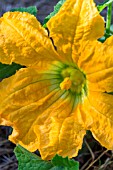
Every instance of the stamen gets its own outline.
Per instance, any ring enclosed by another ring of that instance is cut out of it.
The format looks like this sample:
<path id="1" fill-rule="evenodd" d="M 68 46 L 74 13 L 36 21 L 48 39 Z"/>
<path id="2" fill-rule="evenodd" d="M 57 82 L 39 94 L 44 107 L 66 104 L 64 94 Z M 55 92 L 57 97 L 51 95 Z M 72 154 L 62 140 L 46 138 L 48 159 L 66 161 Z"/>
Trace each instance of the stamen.
<path id="1" fill-rule="evenodd" d="M 64 82 L 60 83 L 60 86 L 61 90 L 69 90 L 71 87 L 72 83 L 69 77 L 67 77 L 62 81 Z"/>
<path id="2" fill-rule="evenodd" d="M 85 86 L 86 80 L 84 75 L 80 70 L 73 67 L 68 67 L 64 69 L 63 69 L 61 73 L 61 75 L 63 79 L 63 80 L 60 84 L 60 88 L 63 90 L 69 90 L 69 88 L 71 92 L 79 94 L 82 93 L 83 90 Z"/>

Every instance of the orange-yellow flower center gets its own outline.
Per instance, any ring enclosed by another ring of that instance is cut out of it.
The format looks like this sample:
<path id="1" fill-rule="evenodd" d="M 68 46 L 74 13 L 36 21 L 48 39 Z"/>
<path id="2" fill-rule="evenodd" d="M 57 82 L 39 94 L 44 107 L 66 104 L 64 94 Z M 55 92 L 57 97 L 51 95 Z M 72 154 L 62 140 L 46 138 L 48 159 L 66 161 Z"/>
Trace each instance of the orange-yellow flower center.
<path id="1" fill-rule="evenodd" d="M 61 73 L 61 74 L 63 78 L 63 80 L 60 84 L 60 88 L 63 90 L 69 90 L 69 89 L 73 92 L 80 93 L 84 87 L 86 80 L 84 74 L 79 70 L 73 67 L 68 67 L 64 69 L 63 69 Z"/>

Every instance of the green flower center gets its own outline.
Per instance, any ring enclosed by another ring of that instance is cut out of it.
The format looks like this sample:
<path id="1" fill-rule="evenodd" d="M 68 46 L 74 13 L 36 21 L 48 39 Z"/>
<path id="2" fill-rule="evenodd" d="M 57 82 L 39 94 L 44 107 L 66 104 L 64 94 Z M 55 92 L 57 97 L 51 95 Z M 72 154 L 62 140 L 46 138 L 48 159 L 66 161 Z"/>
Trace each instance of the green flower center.
<path id="1" fill-rule="evenodd" d="M 74 93 L 80 94 L 85 90 L 86 92 L 86 79 L 84 74 L 79 70 L 73 67 L 68 67 L 66 68 L 61 71 L 61 75 L 63 78 L 63 80 L 60 84 L 60 88 L 63 90 L 69 90 Z"/>

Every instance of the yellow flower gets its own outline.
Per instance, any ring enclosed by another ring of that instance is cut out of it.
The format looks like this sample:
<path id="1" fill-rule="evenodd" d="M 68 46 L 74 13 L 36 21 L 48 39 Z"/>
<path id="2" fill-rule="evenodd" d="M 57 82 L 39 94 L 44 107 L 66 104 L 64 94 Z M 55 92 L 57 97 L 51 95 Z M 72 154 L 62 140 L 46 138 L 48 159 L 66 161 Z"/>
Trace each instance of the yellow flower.
<path id="1" fill-rule="evenodd" d="M 50 19 L 47 25 L 51 36 L 49 38 L 47 31 L 40 24 L 34 16 L 27 13 L 15 12 L 7 12 L 0 20 L 0 62 L 10 64 L 13 62 L 27 66 L 16 72 L 16 74 L 4 80 L 0 84 L 0 121 L 1 125 L 13 126 L 13 131 L 9 139 L 15 143 L 18 143 L 31 151 L 39 150 L 43 159 L 51 159 L 56 153 L 65 156 L 73 157 L 77 155 L 78 151 L 82 145 L 83 138 L 87 130 L 91 130 L 93 135 L 101 144 L 109 149 L 113 149 L 113 95 L 110 94 L 113 92 L 113 35 L 102 44 L 96 40 L 104 35 L 104 23 L 103 19 L 99 14 L 93 0 L 67 0 L 61 8 L 57 15 Z M 50 40 L 52 36 L 53 41 Z"/>

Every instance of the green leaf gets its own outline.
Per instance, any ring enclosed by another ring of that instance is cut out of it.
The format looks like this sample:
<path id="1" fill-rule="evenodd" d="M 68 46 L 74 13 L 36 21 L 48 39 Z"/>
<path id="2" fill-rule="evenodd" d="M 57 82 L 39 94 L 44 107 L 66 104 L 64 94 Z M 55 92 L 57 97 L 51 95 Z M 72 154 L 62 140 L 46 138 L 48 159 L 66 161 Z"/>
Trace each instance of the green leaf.
<path id="1" fill-rule="evenodd" d="M 54 166 L 48 161 L 43 161 L 41 158 L 34 154 L 28 151 L 19 145 L 15 148 L 14 152 L 17 158 L 19 163 L 18 168 L 18 170 L 50 170 L 51 166 L 52 167 Z"/>
<path id="2" fill-rule="evenodd" d="M 73 170 L 78 170 L 79 168 L 79 163 L 78 162 L 73 160 L 74 159 L 69 159 L 68 157 L 62 158 L 61 156 L 57 155 L 52 159 L 52 161 L 53 165 L 58 166 L 63 166 L 69 168 L 70 168 L 70 170 L 73 168 L 75 169 Z"/>
<path id="3" fill-rule="evenodd" d="M 66 157 L 67 158 L 62 158 L 61 156 L 57 155 L 50 161 L 45 161 L 43 160 L 38 156 L 26 150 L 26 149 L 19 145 L 18 144 L 14 150 L 14 152 L 17 158 L 18 162 L 18 170 L 78 170 L 79 168 L 79 163 L 73 160 L 71 160 Z"/>
<path id="4" fill-rule="evenodd" d="M 100 12 L 111 3 L 113 2 L 113 0 L 105 0 L 105 1 L 97 6 L 97 7 L 99 11 Z"/>
<path id="5" fill-rule="evenodd" d="M 60 0 L 56 5 L 54 8 L 54 11 L 47 16 L 44 20 L 44 24 L 43 22 L 44 25 L 42 26 L 46 27 L 46 24 L 49 20 L 51 18 L 56 14 L 57 14 L 61 7 L 64 3 L 66 0 Z"/>
<path id="6" fill-rule="evenodd" d="M 37 10 L 36 6 L 29 6 L 31 7 L 24 8 L 22 7 L 18 8 L 14 8 L 9 11 L 13 12 L 17 11 L 22 12 L 27 12 L 35 16 L 37 15 Z"/>
<path id="7" fill-rule="evenodd" d="M 0 63 L 0 79 L 2 79 L 12 76 L 14 74 L 15 74 L 16 71 L 23 67 L 24 66 L 18 65 L 20 64 L 12 63 L 11 65 L 5 64 Z"/>
<path id="8" fill-rule="evenodd" d="M 61 167 L 57 166 L 58 167 L 54 166 L 56 167 L 51 168 L 51 170 L 68 170 L 63 168 L 65 167 Z"/>

